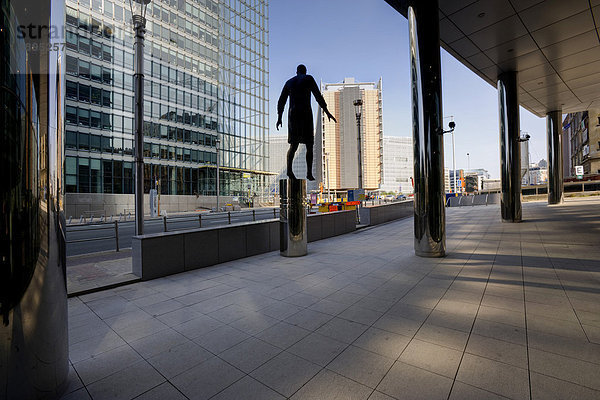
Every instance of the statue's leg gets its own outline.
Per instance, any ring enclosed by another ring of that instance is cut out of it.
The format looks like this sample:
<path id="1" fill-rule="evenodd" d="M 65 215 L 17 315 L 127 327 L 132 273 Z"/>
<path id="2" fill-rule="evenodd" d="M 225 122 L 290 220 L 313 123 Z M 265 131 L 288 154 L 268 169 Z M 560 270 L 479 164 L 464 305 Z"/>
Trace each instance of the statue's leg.
<path id="1" fill-rule="evenodd" d="M 306 155 L 307 175 L 307 179 L 311 181 L 314 181 L 315 179 L 312 173 L 313 159 L 313 144 L 306 144 Z"/>
<path id="2" fill-rule="evenodd" d="M 295 175 L 294 175 L 292 166 L 295 153 L 298 149 L 299 143 L 291 143 L 289 149 L 287 153 L 287 176 L 291 179 L 296 179 Z"/>

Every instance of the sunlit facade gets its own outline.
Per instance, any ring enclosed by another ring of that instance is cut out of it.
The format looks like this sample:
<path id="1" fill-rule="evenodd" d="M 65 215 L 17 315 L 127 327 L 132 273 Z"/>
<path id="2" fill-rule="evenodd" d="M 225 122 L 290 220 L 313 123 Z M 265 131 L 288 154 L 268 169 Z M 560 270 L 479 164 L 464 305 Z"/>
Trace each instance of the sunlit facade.
<path id="1" fill-rule="evenodd" d="M 379 189 L 382 179 L 383 148 L 382 105 L 382 80 L 375 83 L 356 83 L 353 78 L 346 78 L 343 83 L 321 84 L 321 90 L 330 111 L 336 116 L 338 123 L 328 120 L 324 114 L 319 112 L 315 139 L 316 143 L 315 149 L 319 154 L 321 162 L 317 171 L 326 189 L 328 185 L 331 190 L 350 189 L 358 187 L 358 145 L 357 138 L 358 132 L 355 111 L 353 102 L 358 99 L 362 100 L 361 124 L 362 186 L 367 190 L 374 190 Z"/>

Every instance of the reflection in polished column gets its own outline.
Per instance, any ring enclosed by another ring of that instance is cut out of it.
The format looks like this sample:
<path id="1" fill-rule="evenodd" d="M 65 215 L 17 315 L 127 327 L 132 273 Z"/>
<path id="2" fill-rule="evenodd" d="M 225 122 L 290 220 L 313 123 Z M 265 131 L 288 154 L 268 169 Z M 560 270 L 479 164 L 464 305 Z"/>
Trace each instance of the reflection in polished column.
<path id="1" fill-rule="evenodd" d="M 306 179 L 280 179 L 280 254 L 287 257 L 295 257 L 307 255 L 307 223 L 306 200 Z"/>
<path id="2" fill-rule="evenodd" d="M 413 139 L 414 145 L 414 245 L 416 255 L 424 257 L 441 257 L 445 255 L 445 218 L 442 119 L 442 108 L 438 0 L 415 0 L 410 2 L 408 12 L 410 47 Z"/>
<path id="3" fill-rule="evenodd" d="M 547 135 L 548 157 L 548 204 L 559 204 L 563 202 L 563 175 L 562 144 L 562 112 L 560 110 L 547 113 Z"/>
<path id="4" fill-rule="evenodd" d="M 0 399 L 27 400 L 58 398 L 66 386 L 68 371 L 67 292 L 66 294 L 63 199 L 63 143 L 64 55 L 58 42 L 63 39 L 55 38 L 58 47 L 48 53 L 48 38 L 22 37 L 14 27 L 20 26 L 51 26 L 59 31 L 64 21 L 64 2 L 45 0 L 22 0 L 18 2 L 0 0 L 0 95 L 1 99 L 0 122 L 3 130 L 0 136 L 0 170 L 2 174 L 0 218 L 1 222 L 0 241 Z M 35 43 L 38 50 L 27 51 Z"/>
<path id="5" fill-rule="evenodd" d="M 500 139 L 501 183 L 501 210 L 502 220 L 506 222 L 520 222 L 522 218 L 521 193 L 521 176 L 520 143 L 519 139 L 520 129 L 517 76 L 517 72 L 505 72 L 498 76 L 499 121 Z"/>

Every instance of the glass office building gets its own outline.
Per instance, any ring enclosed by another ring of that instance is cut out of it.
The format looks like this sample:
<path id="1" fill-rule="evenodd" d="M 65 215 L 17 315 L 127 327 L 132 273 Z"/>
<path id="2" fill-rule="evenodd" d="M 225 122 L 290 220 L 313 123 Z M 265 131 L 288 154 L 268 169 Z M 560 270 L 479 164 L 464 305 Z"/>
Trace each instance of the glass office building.
<path id="1" fill-rule="evenodd" d="M 221 195 L 237 195 L 248 192 L 248 185 L 254 193 L 264 190 L 266 163 L 267 97 L 268 87 L 267 0 L 155 0 L 148 6 L 145 48 L 144 159 L 145 192 L 156 185 L 162 195 L 216 195 L 217 139 L 220 139 Z M 134 168 L 133 32 L 128 0 L 66 0 L 66 7 L 66 166 L 66 191 L 73 193 L 133 194 Z"/>

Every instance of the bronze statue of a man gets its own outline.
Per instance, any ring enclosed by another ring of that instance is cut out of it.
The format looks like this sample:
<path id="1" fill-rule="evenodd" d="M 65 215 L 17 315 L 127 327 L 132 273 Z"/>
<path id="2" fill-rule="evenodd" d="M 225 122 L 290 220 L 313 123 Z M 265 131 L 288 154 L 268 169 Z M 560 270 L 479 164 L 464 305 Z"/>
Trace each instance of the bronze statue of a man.
<path id="1" fill-rule="evenodd" d="M 328 111 L 326 103 L 314 79 L 311 75 L 307 75 L 307 69 L 303 64 L 297 66 L 297 75 L 286 82 L 280 96 L 277 107 L 278 111 L 278 118 L 276 126 L 277 131 L 282 124 L 282 116 L 288 96 L 290 100 L 288 115 L 288 142 L 290 145 L 287 155 L 287 174 L 290 179 L 296 179 L 292 169 L 292 164 L 295 153 L 300 143 L 306 144 L 307 179 L 311 181 L 315 179 L 312 174 L 313 154 L 314 137 L 313 126 L 313 117 L 311 105 L 311 93 L 313 94 L 317 102 L 330 120 L 337 122 L 334 116 Z"/>

